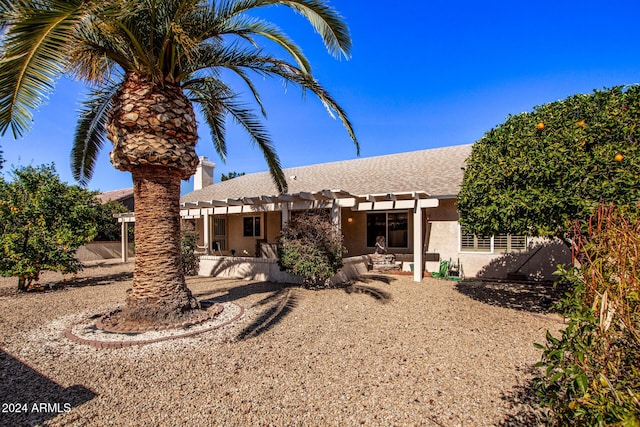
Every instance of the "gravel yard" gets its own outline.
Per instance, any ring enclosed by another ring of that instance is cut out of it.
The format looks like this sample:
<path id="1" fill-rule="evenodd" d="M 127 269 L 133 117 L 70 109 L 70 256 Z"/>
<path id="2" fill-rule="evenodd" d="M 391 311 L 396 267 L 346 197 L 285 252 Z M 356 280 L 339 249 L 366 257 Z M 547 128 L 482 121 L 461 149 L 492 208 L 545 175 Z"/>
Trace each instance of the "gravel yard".
<path id="1" fill-rule="evenodd" d="M 54 291 L 13 295 L 7 286 L 15 286 L 15 279 L 0 279 L 0 399 L 2 406 L 0 425 L 63 425 L 326 426 L 457 426 L 536 425 L 539 420 L 524 393 L 541 354 L 532 343 L 543 342 L 547 329 L 556 332 L 564 326 L 560 317 L 547 311 L 554 296 L 546 286 L 464 283 L 427 279 L 418 284 L 405 276 L 370 276 L 350 288 L 316 291 L 265 283 L 201 277 L 188 278 L 189 287 L 198 298 L 239 305 L 245 309 L 244 317 L 226 326 L 190 337 L 119 349 L 101 349 L 69 341 L 64 332 L 74 321 L 108 311 L 124 301 L 125 290 L 131 285 L 132 264 L 94 263 L 79 274 L 74 286 Z M 61 280 L 61 275 L 45 274 L 43 282 Z"/>

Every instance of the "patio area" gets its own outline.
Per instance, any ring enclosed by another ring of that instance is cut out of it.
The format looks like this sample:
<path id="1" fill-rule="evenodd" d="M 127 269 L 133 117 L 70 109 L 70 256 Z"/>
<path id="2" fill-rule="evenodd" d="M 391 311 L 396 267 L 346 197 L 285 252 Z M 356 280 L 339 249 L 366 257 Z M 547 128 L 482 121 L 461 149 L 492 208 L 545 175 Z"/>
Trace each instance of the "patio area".
<path id="1" fill-rule="evenodd" d="M 0 414 L 2 424 L 86 425 L 127 424 L 134 420 L 138 424 L 239 425 L 416 425 L 437 426 L 537 424 L 539 414 L 530 406 L 526 392 L 539 352 L 532 343 L 543 342 L 547 330 L 556 331 L 563 327 L 562 320 L 540 304 L 530 311 L 525 304 L 513 304 L 508 284 L 462 286 L 452 281 L 424 279 L 420 284 L 405 276 L 369 275 L 348 287 L 315 292 L 284 284 L 206 277 L 188 278 L 189 286 L 198 298 L 243 306 L 244 316 L 224 327 L 189 337 L 117 349 L 100 349 L 67 340 L 64 330 L 79 318 L 105 312 L 123 302 L 126 288 L 130 287 L 132 263 L 124 264 L 97 264 L 82 271 L 74 284 L 62 290 L 0 297 L 0 340 L 3 380 L 0 390 L 5 402 L 59 402 L 60 411 Z M 536 288 L 526 296 L 533 301 L 551 296 Z M 524 293 L 520 286 L 512 296 Z"/>

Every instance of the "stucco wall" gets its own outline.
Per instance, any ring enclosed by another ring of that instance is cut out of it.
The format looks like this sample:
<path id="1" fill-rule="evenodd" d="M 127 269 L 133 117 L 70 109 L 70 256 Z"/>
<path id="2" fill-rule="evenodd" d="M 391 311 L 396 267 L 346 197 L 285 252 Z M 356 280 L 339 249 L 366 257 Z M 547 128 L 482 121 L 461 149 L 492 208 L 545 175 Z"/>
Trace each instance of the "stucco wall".
<path id="1" fill-rule="evenodd" d="M 443 200 L 438 208 L 427 209 L 427 213 L 431 226 L 431 230 L 428 242 L 428 252 L 440 253 L 441 259 L 461 263 L 465 277 L 496 278 L 506 278 L 508 273 L 520 272 L 529 280 L 550 280 L 554 278 L 553 273 L 559 264 L 567 265 L 571 263 L 571 254 L 564 244 L 558 241 L 551 241 L 547 239 L 536 239 L 530 242 L 528 250 L 520 253 L 461 252 L 459 244 L 460 234 L 457 211 L 453 200 Z M 427 263 L 427 271 L 436 271 L 437 265 Z"/>
<path id="2" fill-rule="evenodd" d="M 121 242 L 92 242 L 90 243 L 79 247 L 76 253 L 76 257 L 81 261 L 94 261 L 108 259 L 121 258 L 122 254 L 121 246 Z M 128 257 L 134 257 L 134 246 L 132 242 L 129 246 Z"/>
<path id="3" fill-rule="evenodd" d="M 250 280 L 259 280 L 280 283 L 291 283 L 298 284 L 302 283 L 300 278 L 280 270 L 276 259 L 247 257 L 235 257 L 201 256 L 200 263 L 199 276 L 205 276 L 226 277 L 230 278 Z M 359 257 L 352 257 L 344 259 L 344 266 L 332 280 L 333 283 L 340 283 L 352 280 L 367 272 L 367 266 L 369 262 L 369 258 L 365 256 Z"/>

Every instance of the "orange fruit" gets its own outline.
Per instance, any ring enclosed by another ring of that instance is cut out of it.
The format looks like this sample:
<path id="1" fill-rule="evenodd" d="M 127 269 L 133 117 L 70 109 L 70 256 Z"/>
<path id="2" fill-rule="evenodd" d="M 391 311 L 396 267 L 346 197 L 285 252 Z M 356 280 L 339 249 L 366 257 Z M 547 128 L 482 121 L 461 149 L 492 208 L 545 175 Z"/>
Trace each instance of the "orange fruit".
<path id="1" fill-rule="evenodd" d="M 545 126 L 543 122 L 539 122 L 536 126 L 537 130 L 543 130 Z"/>
<path id="2" fill-rule="evenodd" d="M 622 162 L 622 161 L 624 158 L 625 157 L 621 154 L 619 153 L 615 155 L 614 160 L 617 162 Z"/>
<path id="3" fill-rule="evenodd" d="M 580 127 L 583 127 L 586 123 L 586 121 L 585 120 L 582 120 L 576 124 Z"/>

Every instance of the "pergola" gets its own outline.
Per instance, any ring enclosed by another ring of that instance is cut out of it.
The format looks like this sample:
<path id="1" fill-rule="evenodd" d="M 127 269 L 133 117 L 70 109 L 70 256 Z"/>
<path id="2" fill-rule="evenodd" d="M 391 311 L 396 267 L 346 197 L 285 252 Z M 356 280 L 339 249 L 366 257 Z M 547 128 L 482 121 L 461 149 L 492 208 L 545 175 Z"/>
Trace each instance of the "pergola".
<path id="1" fill-rule="evenodd" d="M 209 249 L 210 243 L 209 217 L 213 215 L 221 215 L 281 211 L 282 227 L 288 222 L 290 211 L 310 209 L 331 209 L 332 223 L 341 228 L 341 209 L 349 209 L 357 211 L 413 210 L 413 236 L 414 280 L 420 282 L 424 273 L 423 226 L 423 209 L 438 207 L 440 201 L 423 191 L 413 191 L 358 195 L 342 190 L 321 190 L 309 192 L 300 192 L 292 194 L 266 195 L 218 200 L 214 199 L 194 202 L 182 202 L 180 216 L 185 219 L 196 219 L 203 218 L 204 228 L 204 246 Z M 126 255 L 128 223 L 136 221 L 133 213 L 114 215 L 122 225 L 122 247 L 123 261 L 126 261 Z"/>

